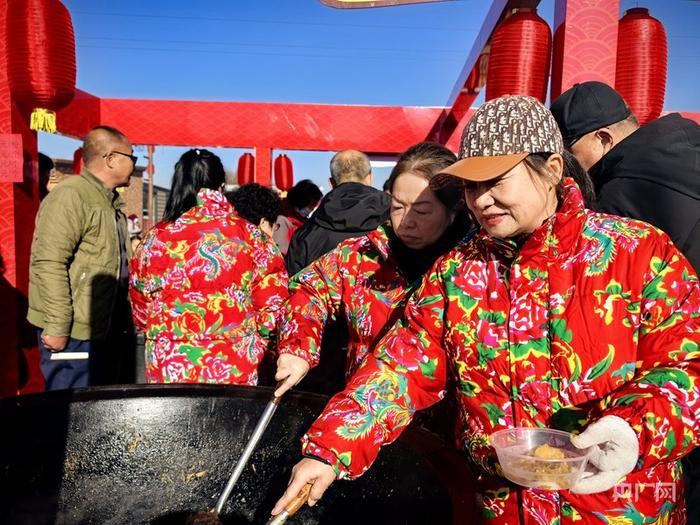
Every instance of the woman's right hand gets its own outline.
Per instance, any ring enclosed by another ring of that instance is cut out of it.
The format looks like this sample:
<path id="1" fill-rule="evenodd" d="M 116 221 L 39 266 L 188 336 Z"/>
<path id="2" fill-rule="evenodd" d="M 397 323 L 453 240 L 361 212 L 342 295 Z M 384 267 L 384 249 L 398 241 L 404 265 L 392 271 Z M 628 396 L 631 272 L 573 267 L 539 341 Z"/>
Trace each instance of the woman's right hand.
<path id="1" fill-rule="evenodd" d="M 309 364 L 303 359 L 297 356 L 290 354 L 281 354 L 277 361 L 277 369 L 275 377 L 276 381 L 280 382 L 277 387 L 274 393 L 275 397 L 280 397 L 288 390 L 300 382 L 304 377 L 310 368 Z"/>
<path id="2" fill-rule="evenodd" d="M 289 484 L 284 494 L 277 502 L 271 513 L 273 516 L 279 514 L 292 499 L 301 491 L 305 484 L 310 483 L 312 487 L 309 494 L 308 505 L 313 507 L 319 499 L 320 500 L 325 491 L 332 483 L 336 477 L 334 469 L 329 465 L 321 461 L 309 458 L 304 458 L 294 466 Z"/>

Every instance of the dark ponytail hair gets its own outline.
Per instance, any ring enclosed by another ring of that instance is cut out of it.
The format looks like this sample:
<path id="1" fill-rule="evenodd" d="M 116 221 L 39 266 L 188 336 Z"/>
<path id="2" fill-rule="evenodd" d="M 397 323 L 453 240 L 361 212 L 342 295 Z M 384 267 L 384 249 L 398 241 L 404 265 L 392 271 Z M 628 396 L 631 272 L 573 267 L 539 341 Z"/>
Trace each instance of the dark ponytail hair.
<path id="1" fill-rule="evenodd" d="M 567 150 L 562 153 L 564 160 L 564 176 L 572 178 L 578 185 L 583 197 L 585 207 L 592 210 L 596 209 L 596 196 L 594 186 L 591 178 L 587 171 L 582 167 L 574 155 Z"/>
<path id="2" fill-rule="evenodd" d="M 586 171 L 579 163 L 573 154 L 568 151 L 562 152 L 563 162 L 563 171 L 562 176 L 556 185 L 555 189 L 559 205 L 562 204 L 564 197 L 564 178 L 571 178 L 576 182 L 582 194 L 584 202 L 584 206 L 589 209 L 595 209 L 596 198 L 593 183 L 590 177 Z M 552 153 L 535 153 L 529 155 L 524 160 L 525 164 L 531 169 L 546 178 L 549 174 L 546 164 Z"/>
<path id="3" fill-rule="evenodd" d="M 172 187 L 164 210 L 163 221 L 174 222 L 184 213 L 196 205 L 197 194 L 201 188 L 218 189 L 225 183 L 225 172 L 220 158 L 206 149 L 191 149 L 182 155 L 175 166 L 172 182 Z"/>

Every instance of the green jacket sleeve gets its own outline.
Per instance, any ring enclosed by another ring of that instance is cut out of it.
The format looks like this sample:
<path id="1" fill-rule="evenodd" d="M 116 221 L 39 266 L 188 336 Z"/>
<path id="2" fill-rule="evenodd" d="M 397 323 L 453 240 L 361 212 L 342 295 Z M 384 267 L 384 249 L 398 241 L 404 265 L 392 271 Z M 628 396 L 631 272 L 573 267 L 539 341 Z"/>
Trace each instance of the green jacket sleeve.
<path id="1" fill-rule="evenodd" d="M 78 285 L 70 281 L 69 271 L 70 263 L 83 235 L 85 220 L 85 210 L 79 194 L 72 188 L 57 188 L 47 196 L 41 206 L 37 217 L 31 257 L 31 270 L 32 284 L 38 288 L 41 298 L 45 324 L 44 330 L 47 334 L 55 336 L 70 336 L 73 321 L 72 286 Z"/>

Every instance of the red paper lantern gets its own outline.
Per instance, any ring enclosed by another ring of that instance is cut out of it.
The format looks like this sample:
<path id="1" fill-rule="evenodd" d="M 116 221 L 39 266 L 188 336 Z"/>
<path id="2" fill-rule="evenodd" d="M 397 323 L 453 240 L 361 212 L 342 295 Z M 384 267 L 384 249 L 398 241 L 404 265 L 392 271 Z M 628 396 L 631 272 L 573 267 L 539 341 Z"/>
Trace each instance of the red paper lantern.
<path id="1" fill-rule="evenodd" d="M 660 21 L 652 17 L 647 8 L 634 8 L 628 10 L 619 22 L 615 88 L 630 106 L 641 125 L 659 117 L 664 105 L 667 70 L 667 39 L 665 30 Z"/>
<path id="2" fill-rule="evenodd" d="M 285 192 L 289 191 L 293 185 L 293 165 L 291 160 L 286 154 L 281 154 L 275 159 L 274 164 L 275 185 L 280 191 Z"/>
<path id="3" fill-rule="evenodd" d="M 486 101 L 506 95 L 529 95 L 545 103 L 551 59 L 551 31 L 546 21 L 539 17 L 534 9 L 517 9 L 500 23 L 493 35 L 488 63 L 486 90 Z"/>
<path id="4" fill-rule="evenodd" d="M 7 44 L 10 51 L 7 55 L 8 72 L 10 88 L 13 97 L 24 110 L 33 109 L 30 122 L 31 129 L 52 132 L 56 131 L 55 112 L 69 104 L 75 93 L 76 70 L 75 41 L 72 23 L 69 12 L 59 0 L 20 0 L 8 2 L 7 10 Z"/>
<path id="5" fill-rule="evenodd" d="M 82 171 L 83 165 L 82 148 L 79 148 L 74 151 L 73 158 L 72 170 L 75 175 L 80 175 Z"/>
<path id="6" fill-rule="evenodd" d="M 255 157 L 250 153 L 245 153 L 239 158 L 237 176 L 238 184 L 242 185 L 254 182 L 255 180 Z"/>

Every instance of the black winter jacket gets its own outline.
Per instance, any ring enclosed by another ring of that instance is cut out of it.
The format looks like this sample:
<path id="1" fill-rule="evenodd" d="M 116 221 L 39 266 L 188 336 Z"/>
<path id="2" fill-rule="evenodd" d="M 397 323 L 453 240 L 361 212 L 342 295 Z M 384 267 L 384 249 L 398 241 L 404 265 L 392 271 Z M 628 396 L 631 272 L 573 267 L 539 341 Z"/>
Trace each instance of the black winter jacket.
<path id="1" fill-rule="evenodd" d="M 598 211 L 643 220 L 665 231 L 689 260 L 696 271 L 700 272 L 700 125 L 673 112 L 640 128 L 611 149 L 589 172 L 596 188 Z"/>
<path id="2" fill-rule="evenodd" d="M 389 217 L 390 195 L 361 183 L 347 182 L 339 185 L 324 197 L 318 208 L 307 222 L 294 233 L 285 259 L 289 275 L 292 276 L 318 258 L 334 248 L 342 241 L 349 238 L 361 236 L 374 230 Z"/>

